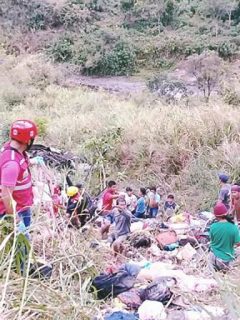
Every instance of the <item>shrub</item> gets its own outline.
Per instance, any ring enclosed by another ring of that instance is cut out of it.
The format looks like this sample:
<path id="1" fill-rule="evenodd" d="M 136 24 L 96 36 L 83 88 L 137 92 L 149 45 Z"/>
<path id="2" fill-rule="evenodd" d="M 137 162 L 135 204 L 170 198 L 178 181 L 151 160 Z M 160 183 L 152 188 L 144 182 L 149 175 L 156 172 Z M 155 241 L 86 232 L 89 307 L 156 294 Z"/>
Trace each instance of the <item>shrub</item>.
<path id="1" fill-rule="evenodd" d="M 168 103 L 177 101 L 188 96 L 188 91 L 185 84 L 177 80 L 171 79 L 165 76 L 155 76 L 154 78 L 150 79 L 147 83 L 148 88 L 151 92 L 155 92 L 161 97 L 165 99 Z"/>
<path id="2" fill-rule="evenodd" d="M 0 141 L 1 145 L 9 139 L 10 129 L 11 122 L 9 121 L 5 121 L 7 122 L 2 122 L 0 128 Z"/>
<path id="3" fill-rule="evenodd" d="M 36 118 L 35 121 L 36 124 L 38 129 L 38 135 L 39 137 L 43 137 L 46 136 L 47 132 L 47 120 L 44 118 Z"/>
<path id="4" fill-rule="evenodd" d="M 121 6 L 122 10 L 126 11 L 130 10 L 134 7 L 135 3 L 135 0 L 121 0 Z"/>
<path id="5" fill-rule="evenodd" d="M 220 57 L 225 59 L 228 58 L 228 59 L 232 57 L 235 53 L 236 55 L 237 49 L 238 49 L 236 44 L 234 43 L 227 42 L 223 42 L 219 44 L 217 50 Z"/>
<path id="6" fill-rule="evenodd" d="M 115 14 L 118 13 L 118 10 L 117 10 L 119 6 L 119 0 L 90 0 L 87 6 L 90 10 L 93 10 L 101 13 L 102 12 L 106 12 Z"/>
<path id="7" fill-rule="evenodd" d="M 57 26 L 60 24 L 59 18 L 57 13 L 51 5 L 45 3 L 32 1 L 29 1 L 28 5 L 26 6 L 27 10 L 26 15 L 26 19 L 28 28 L 32 30 L 43 30 L 48 28 L 46 27 Z"/>
<path id="8" fill-rule="evenodd" d="M 108 53 L 105 52 L 100 58 L 98 63 L 97 63 L 96 67 L 90 68 L 85 68 L 85 72 L 90 74 L 111 75 L 117 75 L 115 76 L 124 75 L 129 75 L 133 73 L 135 69 L 135 65 L 136 55 L 133 47 L 127 43 L 120 41 L 114 46 L 113 50 Z"/>
<path id="9" fill-rule="evenodd" d="M 201 89 L 205 99 L 207 103 L 208 102 L 211 94 L 214 89 L 218 86 L 224 74 L 223 61 L 215 52 L 207 51 L 200 55 L 194 54 L 188 58 L 188 70 L 195 78 L 197 82 L 198 88 Z"/>
<path id="10" fill-rule="evenodd" d="M 24 101 L 25 97 L 25 93 L 24 90 L 20 90 L 14 86 L 13 85 L 9 85 L 9 87 L 5 88 L 3 93 L 2 94 L 3 101 L 4 101 L 6 105 L 6 109 L 9 111 L 13 109 L 13 107 L 20 104 Z"/>
<path id="11" fill-rule="evenodd" d="M 63 7 L 61 11 L 60 12 L 60 20 L 63 25 L 68 29 L 79 29 L 81 30 L 85 28 L 87 23 L 92 23 L 93 19 L 93 15 L 92 15 L 90 10 L 87 8 L 74 3 L 70 3 Z"/>
<path id="12" fill-rule="evenodd" d="M 230 105 L 235 106 L 239 106 L 240 104 L 240 95 L 238 91 L 237 93 L 234 89 L 228 88 L 224 90 L 223 96 L 224 102 Z"/>
<path id="13" fill-rule="evenodd" d="M 62 37 L 64 38 L 61 38 L 54 43 L 53 45 L 48 48 L 48 52 L 55 62 L 69 62 L 73 57 L 73 40 L 70 38 L 66 36 Z"/>

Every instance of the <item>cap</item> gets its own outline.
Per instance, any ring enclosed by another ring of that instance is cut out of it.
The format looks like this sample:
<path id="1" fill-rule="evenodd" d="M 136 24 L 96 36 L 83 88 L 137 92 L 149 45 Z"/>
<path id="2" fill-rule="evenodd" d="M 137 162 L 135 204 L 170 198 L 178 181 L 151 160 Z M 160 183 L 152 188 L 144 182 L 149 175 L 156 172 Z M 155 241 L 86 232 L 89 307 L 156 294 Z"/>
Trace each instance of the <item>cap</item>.
<path id="1" fill-rule="evenodd" d="M 225 174 L 221 173 L 219 174 L 218 175 L 218 176 L 221 182 L 225 183 L 228 182 L 229 178 L 229 176 Z"/>
<path id="2" fill-rule="evenodd" d="M 228 212 L 228 210 L 224 204 L 222 203 L 218 203 L 220 204 L 216 204 L 213 211 L 214 211 L 214 215 L 217 217 L 226 216 Z"/>
<path id="3" fill-rule="evenodd" d="M 240 186 L 238 185 L 234 185 L 231 187 L 231 191 L 240 192 Z"/>

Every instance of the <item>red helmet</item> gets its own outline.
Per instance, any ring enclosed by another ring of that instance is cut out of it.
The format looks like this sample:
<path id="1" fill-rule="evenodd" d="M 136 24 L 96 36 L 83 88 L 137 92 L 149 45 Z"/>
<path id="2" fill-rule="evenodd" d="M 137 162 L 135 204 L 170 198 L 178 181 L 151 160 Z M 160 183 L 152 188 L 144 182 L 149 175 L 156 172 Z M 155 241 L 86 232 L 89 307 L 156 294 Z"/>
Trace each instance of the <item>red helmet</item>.
<path id="1" fill-rule="evenodd" d="M 34 140 L 37 135 L 37 128 L 34 122 L 33 122 L 29 120 L 16 120 L 12 125 L 10 131 L 10 135 L 11 139 L 15 140 L 22 143 L 28 144 Z"/>

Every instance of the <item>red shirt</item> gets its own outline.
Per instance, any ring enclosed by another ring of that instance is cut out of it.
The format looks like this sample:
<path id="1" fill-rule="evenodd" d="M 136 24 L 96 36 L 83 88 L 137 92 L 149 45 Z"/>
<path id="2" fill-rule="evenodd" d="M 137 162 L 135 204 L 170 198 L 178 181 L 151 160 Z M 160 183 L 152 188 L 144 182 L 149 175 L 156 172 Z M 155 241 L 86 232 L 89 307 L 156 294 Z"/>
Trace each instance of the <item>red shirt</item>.
<path id="1" fill-rule="evenodd" d="M 113 191 L 112 191 L 108 189 L 107 189 L 103 196 L 103 211 L 111 211 L 113 206 L 113 201 L 114 199 L 112 198 L 113 194 Z"/>

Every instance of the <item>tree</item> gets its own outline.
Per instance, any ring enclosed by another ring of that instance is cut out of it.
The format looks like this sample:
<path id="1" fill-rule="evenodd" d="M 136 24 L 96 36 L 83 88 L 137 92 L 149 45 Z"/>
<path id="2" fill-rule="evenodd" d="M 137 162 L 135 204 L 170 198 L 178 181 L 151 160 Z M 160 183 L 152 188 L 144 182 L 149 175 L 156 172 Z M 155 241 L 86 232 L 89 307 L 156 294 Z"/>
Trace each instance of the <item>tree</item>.
<path id="1" fill-rule="evenodd" d="M 135 7 L 135 15 L 140 16 L 138 17 L 142 19 L 149 22 L 153 22 L 156 21 L 158 30 L 159 35 L 160 34 L 162 25 L 162 23 L 161 19 L 166 9 L 166 2 L 163 0 L 154 1 L 152 0 L 140 0 L 136 2 Z"/>
<path id="2" fill-rule="evenodd" d="M 229 26 L 231 25 L 232 17 L 232 13 L 237 7 L 237 0 L 204 0 L 200 3 L 202 4 L 199 6 L 199 13 L 205 15 L 205 17 L 211 18 L 214 20 L 215 24 L 215 35 L 217 36 L 219 32 L 219 21 L 223 19 L 227 16 L 228 16 Z"/>
<path id="3" fill-rule="evenodd" d="M 202 90 L 206 102 L 208 102 L 212 92 L 216 87 L 219 83 L 224 74 L 223 65 L 223 60 L 214 52 L 208 51 L 204 52 L 200 55 L 195 54 L 188 58 L 188 70 L 196 79 L 199 89 Z"/>
<path id="4" fill-rule="evenodd" d="M 232 15 L 233 11 L 235 11 L 237 9 L 238 5 L 238 1 L 234 0 L 228 0 L 227 2 L 226 0 L 225 10 L 228 16 L 228 20 L 229 26 L 230 28 L 232 21 Z"/>

